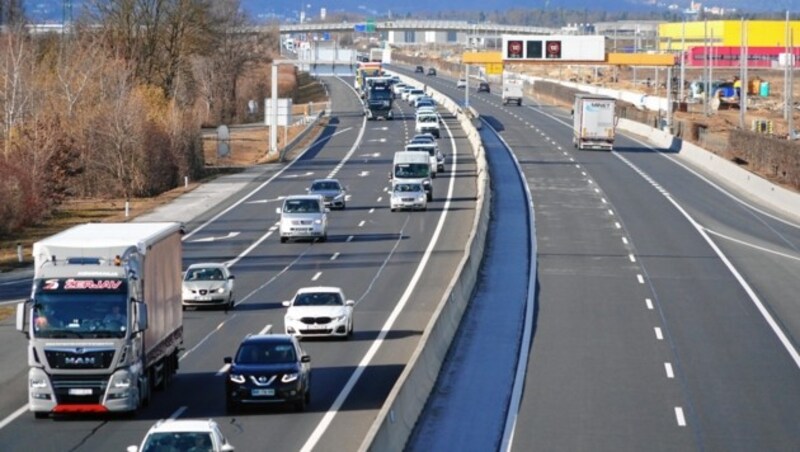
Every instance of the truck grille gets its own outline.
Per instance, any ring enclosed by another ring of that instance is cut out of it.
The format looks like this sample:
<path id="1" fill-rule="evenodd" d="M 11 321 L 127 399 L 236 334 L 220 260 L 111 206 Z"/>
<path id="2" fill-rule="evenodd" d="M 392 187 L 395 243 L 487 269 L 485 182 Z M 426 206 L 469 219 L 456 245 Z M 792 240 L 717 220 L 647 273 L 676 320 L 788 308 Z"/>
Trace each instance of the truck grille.
<path id="1" fill-rule="evenodd" d="M 112 363 L 114 355 L 114 350 L 85 351 L 78 353 L 78 349 L 71 350 L 45 350 L 45 355 L 49 365 L 53 369 L 104 369 L 110 367 Z"/>
<path id="2" fill-rule="evenodd" d="M 104 375 L 95 376 L 91 375 L 51 375 L 51 380 L 55 395 L 56 401 L 60 404 L 85 404 L 100 403 L 105 393 L 109 377 Z"/>

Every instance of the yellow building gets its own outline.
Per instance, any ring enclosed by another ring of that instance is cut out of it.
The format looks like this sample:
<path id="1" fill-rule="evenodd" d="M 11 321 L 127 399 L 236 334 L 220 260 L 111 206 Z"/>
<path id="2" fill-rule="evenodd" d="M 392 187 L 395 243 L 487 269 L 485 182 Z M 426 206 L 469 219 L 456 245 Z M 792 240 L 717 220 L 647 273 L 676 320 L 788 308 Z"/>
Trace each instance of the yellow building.
<path id="1" fill-rule="evenodd" d="M 742 22 L 738 20 L 719 20 L 717 21 L 704 21 L 668 23 L 659 25 L 659 50 L 676 52 L 682 50 L 682 37 L 687 48 L 703 46 L 707 35 L 711 46 L 730 46 L 737 47 L 742 45 Z M 747 44 L 751 47 L 786 47 L 786 22 L 778 20 L 752 20 L 743 22 L 747 33 Z M 793 33 L 792 41 L 795 47 L 800 47 L 800 21 L 790 21 L 789 26 Z"/>

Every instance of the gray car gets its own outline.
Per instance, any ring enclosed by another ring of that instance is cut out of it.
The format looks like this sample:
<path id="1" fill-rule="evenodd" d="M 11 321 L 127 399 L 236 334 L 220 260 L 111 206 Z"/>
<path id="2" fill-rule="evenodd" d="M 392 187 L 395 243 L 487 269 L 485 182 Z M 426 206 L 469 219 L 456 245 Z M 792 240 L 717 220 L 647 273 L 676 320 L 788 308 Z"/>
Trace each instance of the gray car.
<path id="1" fill-rule="evenodd" d="M 234 286 L 234 277 L 223 263 L 197 263 L 190 266 L 184 275 L 182 286 L 182 304 L 184 308 L 188 306 L 213 306 L 222 307 L 226 309 L 233 309 L 235 301 L 233 292 Z"/>
<path id="2" fill-rule="evenodd" d="M 346 188 L 336 179 L 318 179 L 313 181 L 311 185 L 307 190 L 309 194 L 322 195 L 326 207 L 340 209 L 345 209 L 346 205 Z"/>

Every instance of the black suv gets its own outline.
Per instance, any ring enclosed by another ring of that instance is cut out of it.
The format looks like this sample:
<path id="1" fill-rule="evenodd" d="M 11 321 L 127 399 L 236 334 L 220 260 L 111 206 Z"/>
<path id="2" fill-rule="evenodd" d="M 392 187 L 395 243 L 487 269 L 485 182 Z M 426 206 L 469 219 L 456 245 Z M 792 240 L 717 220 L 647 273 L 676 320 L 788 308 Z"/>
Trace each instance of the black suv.
<path id="1" fill-rule="evenodd" d="M 415 71 L 413 72 L 418 73 L 424 73 L 424 69 L 423 66 L 416 66 Z"/>
<path id="2" fill-rule="evenodd" d="M 477 88 L 477 92 L 483 92 L 490 93 L 490 86 L 488 82 L 480 82 Z"/>
<path id="3" fill-rule="evenodd" d="M 301 348 L 297 339 L 291 335 L 249 335 L 239 346 L 234 359 L 227 357 L 223 361 L 229 365 L 225 380 L 226 409 L 230 414 L 236 411 L 243 405 L 250 405 L 280 403 L 291 403 L 297 411 L 303 411 L 310 400 L 310 358 Z"/>
<path id="4" fill-rule="evenodd" d="M 427 76 L 436 76 L 437 74 L 437 72 L 435 68 L 432 67 L 428 69 Z"/>

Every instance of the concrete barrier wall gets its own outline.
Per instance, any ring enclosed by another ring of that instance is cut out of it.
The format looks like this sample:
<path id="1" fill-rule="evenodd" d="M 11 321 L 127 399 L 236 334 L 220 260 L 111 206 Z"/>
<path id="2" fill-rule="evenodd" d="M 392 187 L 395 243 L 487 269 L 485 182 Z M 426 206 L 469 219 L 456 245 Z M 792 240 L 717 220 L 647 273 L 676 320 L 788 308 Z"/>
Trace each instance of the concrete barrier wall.
<path id="1" fill-rule="evenodd" d="M 637 122 L 624 119 L 619 119 L 618 129 L 644 137 L 656 147 L 670 150 L 676 153 L 678 158 L 703 172 L 721 181 L 747 193 L 754 198 L 773 209 L 790 215 L 797 219 L 800 212 L 800 194 L 782 187 L 756 175 L 732 162 L 689 142 L 681 140 L 668 133 Z"/>
<path id="2" fill-rule="evenodd" d="M 522 78 L 535 85 L 535 81 L 540 80 L 558 84 L 585 92 L 607 96 L 624 101 L 647 110 L 654 111 L 666 111 L 668 106 L 667 98 L 647 95 L 626 91 L 601 87 L 593 85 L 562 81 L 557 79 L 552 79 L 548 78 L 523 75 Z"/>
<path id="3" fill-rule="evenodd" d="M 479 134 L 472 122 L 474 111 L 462 111 L 455 101 L 428 87 L 429 94 L 444 108 L 455 115 L 467 136 L 476 159 L 477 169 L 477 194 L 476 211 L 472 229 L 462 258 L 456 272 L 424 331 L 418 344 L 403 372 L 398 379 L 360 447 L 359 451 L 402 451 L 435 384 L 441 367 L 473 292 L 481 263 L 489 224 L 491 195 L 484 151 Z M 402 76 L 403 82 L 421 83 Z"/>

